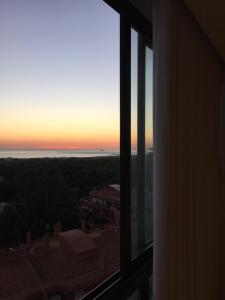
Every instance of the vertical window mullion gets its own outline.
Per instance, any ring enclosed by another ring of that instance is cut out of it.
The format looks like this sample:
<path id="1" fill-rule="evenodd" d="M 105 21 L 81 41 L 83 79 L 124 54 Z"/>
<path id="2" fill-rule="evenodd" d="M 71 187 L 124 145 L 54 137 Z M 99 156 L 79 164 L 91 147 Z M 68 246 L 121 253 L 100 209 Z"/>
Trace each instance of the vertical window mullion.
<path id="1" fill-rule="evenodd" d="M 120 20 L 120 157 L 121 161 L 120 174 L 121 195 L 120 208 L 120 229 L 121 227 L 120 236 L 120 254 L 121 276 L 128 276 L 131 258 L 131 183 L 131 109 L 131 40 L 131 30 L 130 25 L 126 17 L 121 13 Z"/>

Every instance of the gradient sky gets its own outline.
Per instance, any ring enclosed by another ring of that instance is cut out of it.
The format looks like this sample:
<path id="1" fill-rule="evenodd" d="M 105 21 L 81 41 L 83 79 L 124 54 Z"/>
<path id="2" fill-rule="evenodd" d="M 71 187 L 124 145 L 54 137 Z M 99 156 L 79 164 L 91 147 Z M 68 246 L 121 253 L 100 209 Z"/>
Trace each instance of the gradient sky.
<path id="1" fill-rule="evenodd" d="M 0 124 L 0 148 L 96 148 L 115 149 L 119 147 L 119 15 L 115 12 L 101 0 L 0 0 Z"/>

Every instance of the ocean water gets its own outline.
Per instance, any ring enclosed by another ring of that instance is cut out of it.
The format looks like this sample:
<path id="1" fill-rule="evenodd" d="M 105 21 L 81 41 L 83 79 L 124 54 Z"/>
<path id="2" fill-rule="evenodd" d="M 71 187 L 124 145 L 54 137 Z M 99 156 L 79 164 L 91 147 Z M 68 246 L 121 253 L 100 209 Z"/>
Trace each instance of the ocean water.
<path id="1" fill-rule="evenodd" d="M 26 150 L 6 150 L 0 149 L 0 158 L 18 158 L 22 159 L 35 158 L 60 158 L 81 157 L 79 158 L 91 157 L 118 156 L 120 151 L 116 150 L 57 150 L 42 150 L 38 149 Z"/>

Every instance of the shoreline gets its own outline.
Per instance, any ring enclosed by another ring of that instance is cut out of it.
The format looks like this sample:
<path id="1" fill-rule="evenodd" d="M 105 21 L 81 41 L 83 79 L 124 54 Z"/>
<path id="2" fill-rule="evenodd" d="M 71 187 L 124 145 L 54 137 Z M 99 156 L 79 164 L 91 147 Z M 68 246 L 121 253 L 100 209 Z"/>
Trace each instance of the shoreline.
<path id="1" fill-rule="evenodd" d="M 115 151 L 106 150 L 106 151 L 97 151 L 90 150 L 82 151 L 60 150 L 24 150 L 26 151 L 18 150 L 8 151 L 0 150 L 0 159 L 10 160 L 17 159 L 53 159 L 82 158 L 88 158 L 109 157 L 115 157 L 120 156 L 120 152 L 115 150 Z"/>
<path id="2" fill-rule="evenodd" d="M 93 156 L 80 156 L 60 157 L 0 157 L 0 161 L 3 160 L 8 160 L 6 161 L 15 160 L 39 160 L 43 159 L 47 160 L 47 159 L 51 160 L 58 159 L 65 159 L 63 160 L 70 159 L 93 159 L 110 158 L 118 158 L 121 156 L 116 154 L 115 155 L 111 155 Z"/>

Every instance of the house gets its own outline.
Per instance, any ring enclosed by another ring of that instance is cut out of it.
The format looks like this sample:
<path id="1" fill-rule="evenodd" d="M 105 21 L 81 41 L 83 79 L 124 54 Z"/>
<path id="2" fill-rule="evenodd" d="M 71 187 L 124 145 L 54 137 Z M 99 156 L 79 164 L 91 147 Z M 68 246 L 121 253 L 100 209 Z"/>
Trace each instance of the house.
<path id="1" fill-rule="evenodd" d="M 80 216 L 83 227 L 84 230 L 93 228 L 101 226 L 105 224 L 117 224 L 119 227 L 120 217 L 120 185 L 110 185 L 98 190 L 92 190 L 89 194 L 89 198 L 80 198 Z"/>
<path id="2" fill-rule="evenodd" d="M 30 231 L 27 235 L 27 244 L 8 251 L 2 251 L 0 254 L 0 299 L 10 300 L 35 299 L 33 300 L 58 299 L 73 299 L 84 291 L 88 291 L 102 281 L 119 268 L 119 232 L 112 227 L 108 227 L 103 230 L 94 232 L 88 234 L 76 229 L 62 232 L 57 231 L 51 236 L 47 236 L 41 240 L 32 240 Z"/>

